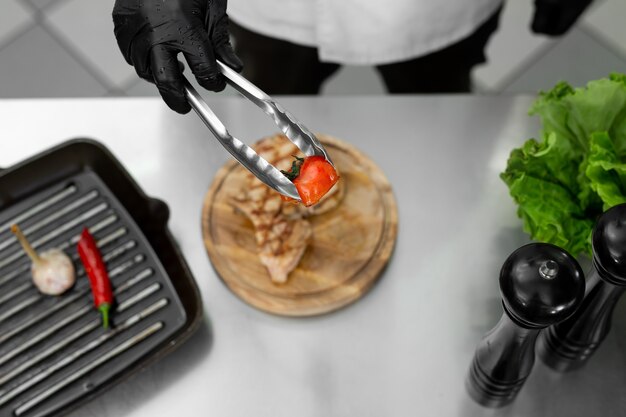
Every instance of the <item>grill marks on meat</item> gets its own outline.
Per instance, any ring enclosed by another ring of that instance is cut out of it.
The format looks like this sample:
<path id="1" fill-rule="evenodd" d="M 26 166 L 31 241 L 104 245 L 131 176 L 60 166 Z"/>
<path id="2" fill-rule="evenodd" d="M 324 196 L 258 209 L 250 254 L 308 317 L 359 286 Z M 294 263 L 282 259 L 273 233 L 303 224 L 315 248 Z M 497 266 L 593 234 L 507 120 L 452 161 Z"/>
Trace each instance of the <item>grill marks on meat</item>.
<path id="1" fill-rule="evenodd" d="M 259 251 L 259 256 L 262 263 L 268 270 L 272 283 L 281 284 L 287 281 L 289 273 L 296 268 L 312 238 L 312 227 L 306 217 L 328 211 L 338 205 L 343 194 L 343 187 L 333 187 L 341 190 L 328 192 L 326 203 L 320 202 L 320 206 L 317 210 L 289 202 L 282 201 L 278 193 L 268 187 L 251 174 L 241 168 L 246 178 L 242 183 L 242 189 L 236 190 L 232 193 L 231 202 L 234 207 L 244 213 L 252 222 L 255 232 L 255 238 Z M 282 135 L 276 135 L 262 140 L 254 147 L 257 153 L 279 169 L 288 169 L 294 156 L 299 153 L 298 148 Z"/>
<path id="2" fill-rule="evenodd" d="M 312 229 L 310 223 L 299 216 L 287 216 L 282 213 L 283 203 L 278 194 L 257 180 L 256 183 L 250 181 L 250 189 L 240 197 L 233 198 L 233 204 L 249 218 L 254 226 L 256 243 L 259 249 L 259 256 L 262 263 L 267 269 L 273 283 L 285 283 L 289 274 L 298 264 L 312 236 Z"/>

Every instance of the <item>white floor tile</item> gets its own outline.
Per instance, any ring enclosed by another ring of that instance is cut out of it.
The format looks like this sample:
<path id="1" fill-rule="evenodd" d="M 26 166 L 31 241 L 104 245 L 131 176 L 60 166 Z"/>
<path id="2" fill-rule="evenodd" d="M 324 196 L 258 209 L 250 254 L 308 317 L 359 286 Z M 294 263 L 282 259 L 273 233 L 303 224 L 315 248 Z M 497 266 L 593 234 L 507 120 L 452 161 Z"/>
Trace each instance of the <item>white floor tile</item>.
<path id="1" fill-rule="evenodd" d="M 26 32 L 0 51 L 0 98 L 36 97 L 80 97 L 99 96 L 106 93 L 106 89 L 95 79 L 40 27 L 38 26 Z"/>
<path id="2" fill-rule="evenodd" d="M 27 7 L 17 0 L 2 0 L 2 4 L 0 7 L 0 46 L 4 46 L 5 43 L 8 42 L 10 37 L 14 35 L 19 30 L 26 27 L 26 25 L 34 23 L 31 11 Z"/>
<path id="3" fill-rule="evenodd" d="M 125 89 L 123 92 L 129 96 L 144 97 L 154 97 L 159 96 L 158 90 L 155 86 L 148 82 L 137 77 L 137 81 L 131 84 L 131 86 Z"/>
<path id="4" fill-rule="evenodd" d="M 610 43 L 610 46 L 626 56 L 626 0 L 605 0 L 591 8 L 584 18 L 583 23 L 584 27 L 592 29 L 594 33 L 606 41 Z"/>
<path id="5" fill-rule="evenodd" d="M 386 90 L 381 78 L 373 67 L 344 66 L 328 80 L 322 88 L 322 95 L 368 95 L 385 94 Z"/>
<path id="6" fill-rule="evenodd" d="M 60 2 L 64 0 L 29 0 L 34 6 L 40 9 L 44 9 L 44 8 L 49 6 L 56 2 Z"/>
<path id="7" fill-rule="evenodd" d="M 532 58 L 540 51 L 555 41 L 542 36 L 535 35 L 530 30 L 530 24 L 533 14 L 534 8 L 532 0 L 510 0 L 505 2 L 505 6 L 501 16 L 498 29 L 489 42 L 486 52 L 488 60 L 487 64 L 476 69 L 473 75 L 478 85 L 487 90 L 497 90 L 522 65 Z"/>
<path id="8" fill-rule="evenodd" d="M 615 71 L 626 72 L 626 60 L 587 34 L 581 26 L 572 30 L 556 45 L 543 56 L 529 67 L 523 74 L 504 89 L 505 92 L 514 93 L 536 93 L 540 90 L 546 90 L 551 88 L 559 81 L 564 80 L 575 86 L 584 86 L 588 81 L 604 77 Z"/>
<path id="9" fill-rule="evenodd" d="M 94 67 L 99 69 L 102 75 L 110 81 L 112 86 L 120 87 L 126 84 L 136 76 L 134 69 L 126 63 L 117 45 L 113 32 L 113 24 L 111 14 L 113 2 L 100 0 L 67 0 L 51 7 L 47 13 L 47 22 L 62 36 L 63 40 L 78 50 Z"/>

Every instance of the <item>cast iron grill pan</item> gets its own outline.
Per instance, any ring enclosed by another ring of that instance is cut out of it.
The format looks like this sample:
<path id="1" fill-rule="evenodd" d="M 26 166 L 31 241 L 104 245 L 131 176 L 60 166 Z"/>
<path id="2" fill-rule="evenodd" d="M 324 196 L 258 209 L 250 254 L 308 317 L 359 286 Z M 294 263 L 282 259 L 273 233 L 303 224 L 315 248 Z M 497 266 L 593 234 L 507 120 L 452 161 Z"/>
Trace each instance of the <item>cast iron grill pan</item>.
<path id="1" fill-rule="evenodd" d="M 147 198 L 108 152 L 96 142 L 75 139 L 3 172 L 0 176 L 1 203 L 0 208 L 0 416 L 44 416 L 62 414 L 164 354 L 193 331 L 200 316 L 201 307 L 195 283 L 166 229 L 167 207 L 160 201 Z M 77 282 L 71 290 L 58 297 L 43 295 L 32 284 L 30 262 L 9 229 L 12 223 L 18 223 L 37 251 L 55 248 L 63 249 L 73 259 L 77 274 Z M 116 300 L 111 314 L 112 330 L 102 330 L 99 314 L 94 308 L 89 283 L 77 253 L 76 244 L 83 227 L 88 227 L 95 238 L 106 262 Z"/>

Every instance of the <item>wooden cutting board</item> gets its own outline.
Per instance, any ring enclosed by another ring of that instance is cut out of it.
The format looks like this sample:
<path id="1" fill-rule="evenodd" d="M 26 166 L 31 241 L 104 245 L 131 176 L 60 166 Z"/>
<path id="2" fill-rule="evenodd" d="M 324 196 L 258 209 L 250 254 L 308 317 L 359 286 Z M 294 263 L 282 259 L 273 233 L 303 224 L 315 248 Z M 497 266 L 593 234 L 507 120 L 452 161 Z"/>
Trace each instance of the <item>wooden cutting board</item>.
<path id="1" fill-rule="evenodd" d="M 317 135 L 327 150 L 341 177 L 346 192 L 340 204 L 329 212 L 306 218 L 313 228 L 313 237 L 296 269 L 292 271 L 286 284 L 278 285 L 271 282 L 268 272 L 258 258 L 253 226 L 246 216 L 231 206 L 233 191 L 241 187 L 240 179 L 244 169 L 234 159 L 219 170 L 205 198 L 202 213 L 202 224 L 204 244 L 214 268 L 227 286 L 243 301 L 263 311 L 286 316 L 311 316 L 330 312 L 358 300 L 375 283 L 391 256 L 396 239 L 398 218 L 396 202 L 389 182 L 374 162 L 350 144 L 329 136 Z"/>

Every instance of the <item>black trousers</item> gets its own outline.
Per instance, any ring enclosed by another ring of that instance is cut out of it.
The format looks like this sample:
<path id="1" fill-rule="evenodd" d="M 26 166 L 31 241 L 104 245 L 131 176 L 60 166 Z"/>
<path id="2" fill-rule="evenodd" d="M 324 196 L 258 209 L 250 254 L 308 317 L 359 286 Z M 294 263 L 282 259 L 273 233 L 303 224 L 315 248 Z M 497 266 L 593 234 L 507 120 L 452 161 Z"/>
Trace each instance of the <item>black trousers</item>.
<path id="1" fill-rule="evenodd" d="M 244 63 L 243 75 L 270 95 L 279 94 L 292 94 L 301 95 L 318 94 L 324 81 L 340 68 L 340 64 L 319 62 L 317 48 L 304 46 L 262 35 L 244 28 L 231 21 L 230 32 L 235 42 L 235 51 Z M 469 92 L 471 88 L 471 71 L 474 66 L 486 62 L 484 51 L 489 38 L 497 29 L 501 8 L 471 35 L 448 47 L 411 60 L 376 66 L 389 93 L 450 93 Z"/>

